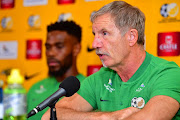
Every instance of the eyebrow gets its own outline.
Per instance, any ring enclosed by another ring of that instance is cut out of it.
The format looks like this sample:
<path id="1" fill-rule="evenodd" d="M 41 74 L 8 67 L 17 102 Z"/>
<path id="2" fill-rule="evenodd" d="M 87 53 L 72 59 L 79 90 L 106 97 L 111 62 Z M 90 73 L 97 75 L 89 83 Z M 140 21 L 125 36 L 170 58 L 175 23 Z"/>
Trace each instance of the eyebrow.
<path id="1" fill-rule="evenodd" d="M 64 44 L 64 42 L 56 42 L 54 43 L 55 45 L 60 44 Z M 46 42 L 45 45 L 52 45 L 50 44 Z"/>
<path id="2" fill-rule="evenodd" d="M 105 28 L 103 28 L 99 30 L 101 31 L 99 32 L 105 31 L 109 31 Z M 94 33 L 96 32 L 92 31 L 93 34 L 96 34 Z"/>

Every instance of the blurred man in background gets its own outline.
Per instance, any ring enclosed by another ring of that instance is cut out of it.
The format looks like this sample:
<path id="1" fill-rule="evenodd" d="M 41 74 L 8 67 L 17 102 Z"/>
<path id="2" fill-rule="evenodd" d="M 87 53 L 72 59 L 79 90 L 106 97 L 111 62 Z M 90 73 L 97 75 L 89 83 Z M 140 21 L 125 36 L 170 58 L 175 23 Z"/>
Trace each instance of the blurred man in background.
<path id="1" fill-rule="evenodd" d="M 46 49 L 46 53 L 47 63 L 49 70 L 49 77 L 40 81 L 32 86 L 28 92 L 27 96 L 28 106 L 28 112 L 29 112 L 48 97 L 52 94 L 59 88 L 59 84 L 66 78 L 70 76 L 76 76 L 80 81 L 80 82 L 86 77 L 84 76 L 78 72 L 76 64 L 78 54 L 80 53 L 81 47 L 81 36 L 82 32 L 81 27 L 74 22 L 72 21 L 60 21 L 62 22 L 57 22 L 48 26 L 47 29 L 47 39 L 45 45 Z M 47 108 L 35 115 L 29 118 L 28 120 L 40 120 L 42 116 L 47 110 L 49 108 Z"/>

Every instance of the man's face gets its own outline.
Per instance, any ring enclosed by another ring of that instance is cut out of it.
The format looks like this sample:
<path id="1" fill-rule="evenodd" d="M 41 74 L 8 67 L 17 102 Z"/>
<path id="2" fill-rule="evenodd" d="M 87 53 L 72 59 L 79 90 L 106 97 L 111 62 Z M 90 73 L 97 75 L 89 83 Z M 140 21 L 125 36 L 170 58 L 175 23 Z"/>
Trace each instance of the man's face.
<path id="1" fill-rule="evenodd" d="M 120 30 L 117 28 L 110 14 L 106 13 L 108 14 L 105 14 L 96 18 L 93 23 L 92 29 L 95 36 L 94 39 L 92 47 L 96 49 L 96 53 L 99 57 L 102 62 L 104 67 L 108 67 L 111 68 L 116 67 L 119 65 L 121 65 L 128 55 L 129 51 L 128 42 L 126 34 L 123 36 L 121 36 Z"/>
<path id="2" fill-rule="evenodd" d="M 72 36 L 67 34 L 65 31 L 56 31 L 58 30 L 50 32 L 47 35 L 47 39 L 45 44 L 46 48 L 46 52 L 47 62 L 49 69 L 49 75 L 52 76 L 61 76 L 72 66 L 73 56 L 73 46 L 75 39 L 76 38 Z"/>

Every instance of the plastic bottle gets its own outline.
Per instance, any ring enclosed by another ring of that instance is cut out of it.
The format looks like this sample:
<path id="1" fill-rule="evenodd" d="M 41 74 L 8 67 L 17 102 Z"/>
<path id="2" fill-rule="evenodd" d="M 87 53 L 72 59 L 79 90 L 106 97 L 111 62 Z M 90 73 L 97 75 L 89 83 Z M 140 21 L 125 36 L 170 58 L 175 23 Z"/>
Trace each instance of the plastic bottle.
<path id="1" fill-rule="evenodd" d="M 3 90 L 2 85 L 3 87 L 3 82 L 4 81 L 0 80 L 0 120 L 3 120 L 4 113 L 3 104 Z"/>
<path id="2" fill-rule="evenodd" d="M 3 105 L 4 103 L 4 120 L 26 120 L 27 103 L 26 102 L 26 91 L 23 86 L 22 84 L 24 80 L 24 79 L 20 74 L 19 69 L 12 69 L 11 72 L 10 77 L 9 75 L 7 79 L 8 85 L 4 90 Z"/>

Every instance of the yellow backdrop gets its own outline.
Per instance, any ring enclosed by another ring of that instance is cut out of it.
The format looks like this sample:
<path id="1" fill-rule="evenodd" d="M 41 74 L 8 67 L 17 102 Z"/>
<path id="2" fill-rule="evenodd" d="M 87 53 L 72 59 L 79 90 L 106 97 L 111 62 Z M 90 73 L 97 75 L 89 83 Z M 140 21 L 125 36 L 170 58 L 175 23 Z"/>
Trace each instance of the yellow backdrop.
<path id="1" fill-rule="evenodd" d="M 61 18 L 64 13 L 64 18 L 73 19 L 77 24 L 81 25 L 83 29 L 82 40 L 82 49 L 80 54 L 78 57 L 78 70 L 85 75 L 87 75 L 87 67 L 93 65 L 101 65 L 100 59 L 96 56 L 95 51 L 87 52 L 87 47 L 91 48 L 91 46 L 93 39 L 91 28 L 90 16 L 93 11 L 97 10 L 104 5 L 112 1 L 113 0 L 76 0 L 75 3 L 69 4 L 58 4 L 56 0 L 49 0 L 46 5 L 30 6 L 23 6 L 23 0 L 15 0 L 14 7 L 7 9 L 0 8 L 0 18 L 1 22 L 0 31 L 0 44 L 2 42 L 17 41 L 18 45 L 17 54 L 17 59 L 0 59 L 0 78 L 6 82 L 6 76 L 1 72 L 7 69 L 14 68 L 19 68 L 22 75 L 31 75 L 35 73 L 41 73 L 36 76 L 24 82 L 25 87 L 27 90 L 36 82 L 46 77 L 47 75 L 47 70 L 44 44 L 46 39 L 46 26 L 53 22 L 57 21 L 61 14 Z M 136 6 L 140 8 L 144 12 L 146 16 L 146 26 L 145 30 L 146 40 L 145 49 L 150 53 L 157 56 L 158 40 L 158 33 L 169 32 L 176 32 L 180 31 L 180 12 L 179 14 L 180 0 L 147 0 L 149 1 L 141 0 L 124 0 L 131 4 Z M 26 59 L 26 42 L 30 39 L 42 39 L 42 57 L 39 59 Z M 180 66 L 180 59 L 179 55 L 176 56 L 159 56 L 165 59 L 171 61 L 175 61 Z M 166 4 L 172 10 L 168 12 L 160 13 L 161 7 Z M 31 17 L 33 21 L 31 27 L 28 21 Z M 2 23 L 4 19 L 5 23 Z M 180 40 L 180 38 L 177 39 Z"/>

